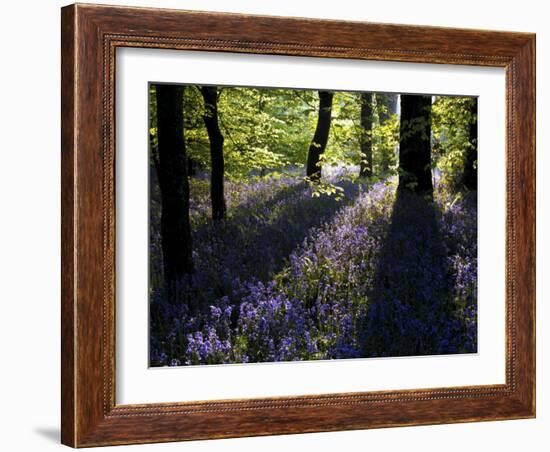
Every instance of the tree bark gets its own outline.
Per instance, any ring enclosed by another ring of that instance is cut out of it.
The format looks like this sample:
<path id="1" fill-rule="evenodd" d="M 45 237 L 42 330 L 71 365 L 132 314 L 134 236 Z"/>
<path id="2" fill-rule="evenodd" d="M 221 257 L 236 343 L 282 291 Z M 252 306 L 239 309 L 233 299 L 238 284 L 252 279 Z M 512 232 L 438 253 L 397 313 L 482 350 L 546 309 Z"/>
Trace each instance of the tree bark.
<path id="1" fill-rule="evenodd" d="M 312 142 L 309 148 L 306 169 L 306 175 L 312 180 L 319 180 L 321 176 L 321 168 L 319 164 L 320 157 L 325 151 L 328 140 L 330 128 L 332 107 L 333 93 L 328 91 L 319 91 L 319 102 L 318 121 Z"/>
<path id="2" fill-rule="evenodd" d="M 361 151 L 360 176 L 365 177 L 369 177 L 373 176 L 372 147 L 373 109 L 373 93 L 361 93 L 361 111 L 360 115 L 361 131 Z"/>
<path id="3" fill-rule="evenodd" d="M 477 170 L 478 132 L 477 109 L 478 103 L 477 98 L 471 98 L 470 111 L 471 119 L 469 125 L 469 141 L 470 145 L 466 151 L 466 155 L 463 179 L 463 183 L 464 187 L 471 191 L 477 190 Z"/>
<path id="4" fill-rule="evenodd" d="M 157 171 L 162 202 L 161 227 L 164 277 L 167 288 L 171 288 L 175 282 L 193 270 L 191 232 L 189 217 L 189 190 L 186 152 L 184 140 L 183 119 L 183 86 L 157 85 L 156 89 L 157 105 L 158 155 Z"/>
<path id="5" fill-rule="evenodd" d="M 383 125 L 386 121 L 390 119 L 392 115 L 397 114 L 397 111 L 399 95 L 388 93 L 379 93 L 375 95 L 376 97 L 376 107 L 380 125 Z M 383 176 L 388 173 L 390 169 L 390 164 L 393 157 L 388 153 L 392 151 L 382 147 L 380 157 L 380 172 Z"/>
<path id="6" fill-rule="evenodd" d="M 209 138 L 210 144 L 211 166 L 211 183 L 210 187 L 212 210 L 212 217 L 214 221 L 220 221 L 225 217 L 226 211 L 226 207 L 224 195 L 224 157 L 223 152 L 224 138 L 220 130 L 218 119 L 218 111 L 217 100 L 218 92 L 216 87 L 210 86 L 204 86 L 200 88 L 205 104 L 205 112 L 203 118 Z"/>
<path id="7" fill-rule="evenodd" d="M 433 195 L 433 189 L 431 169 L 431 96 L 411 95 L 401 95 L 401 113 L 400 136 L 399 165 L 399 190 L 405 190 L 424 195 Z"/>
<path id="8" fill-rule="evenodd" d="M 398 95 L 390 93 L 383 93 L 381 94 L 376 94 L 376 102 L 378 109 L 379 118 L 380 124 L 382 124 L 389 119 L 392 115 L 397 113 L 397 109 Z"/>
<path id="9" fill-rule="evenodd" d="M 189 177 L 194 176 L 196 175 L 196 171 L 195 164 L 194 160 L 190 157 L 187 157 L 187 161 L 188 175 Z"/>

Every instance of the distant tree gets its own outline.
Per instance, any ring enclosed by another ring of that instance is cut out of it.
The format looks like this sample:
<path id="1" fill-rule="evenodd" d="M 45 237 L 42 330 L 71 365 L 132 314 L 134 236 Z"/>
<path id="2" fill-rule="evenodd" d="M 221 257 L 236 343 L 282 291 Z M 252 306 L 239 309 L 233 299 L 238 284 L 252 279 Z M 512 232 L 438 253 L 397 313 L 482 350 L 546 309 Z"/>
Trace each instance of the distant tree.
<path id="1" fill-rule="evenodd" d="M 312 180 L 318 180 L 321 176 L 320 157 L 325 150 L 328 140 L 330 129 L 332 107 L 333 93 L 328 91 L 319 91 L 319 100 L 318 119 L 316 128 L 313 139 L 309 148 L 306 169 L 306 175 Z"/>
<path id="2" fill-rule="evenodd" d="M 187 164 L 188 172 L 188 176 L 196 176 L 197 173 L 194 160 L 190 157 L 187 157 Z"/>
<path id="3" fill-rule="evenodd" d="M 392 115 L 397 114 L 398 94 L 386 93 L 376 93 L 376 103 L 379 119 L 379 121 L 381 124 L 388 120 Z"/>
<path id="4" fill-rule="evenodd" d="M 395 156 L 395 148 L 388 142 L 392 141 L 386 133 L 391 132 L 393 123 L 390 123 L 393 116 L 397 114 L 399 95 L 388 93 L 375 93 L 376 105 L 376 110 L 378 118 L 378 132 L 386 132 L 383 137 L 377 136 L 373 138 L 373 145 L 379 150 L 379 170 L 381 175 L 389 174 L 390 166 L 394 164 Z"/>
<path id="5" fill-rule="evenodd" d="M 172 85 L 156 85 L 158 158 L 157 172 L 161 197 L 161 229 L 164 277 L 166 285 L 169 289 L 180 278 L 193 271 L 191 232 L 189 217 L 189 189 L 187 169 L 187 159 L 184 139 L 183 118 L 183 87 Z"/>
<path id="6" fill-rule="evenodd" d="M 444 182 L 455 189 L 477 190 L 477 150 L 478 146 L 477 127 L 477 99 L 472 97 L 446 96 L 437 96 L 432 105 L 432 119 L 431 123 L 432 135 L 432 165 L 438 168 Z"/>
<path id="7" fill-rule="evenodd" d="M 361 141 L 360 145 L 361 149 L 360 176 L 364 177 L 371 177 L 373 174 L 373 161 L 372 142 L 373 120 L 373 93 L 366 92 L 361 94 L 361 110 L 360 114 L 361 132 Z"/>
<path id="8" fill-rule="evenodd" d="M 478 103 L 476 98 L 471 98 L 469 104 L 469 120 L 468 132 L 469 138 L 466 152 L 463 179 L 463 186 L 469 190 L 477 190 L 477 152 L 478 132 L 477 109 Z"/>
<path id="9" fill-rule="evenodd" d="M 401 114 L 399 160 L 399 190 L 406 190 L 418 194 L 433 195 L 433 188 L 431 170 L 431 107 L 432 101 L 431 96 L 413 95 L 401 95 Z"/>
<path id="10" fill-rule="evenodd" d="M 214 221 L 220 221 L 225 217 L 226 209 L 224 194 L 224 156 L 223 152 L 224 138 L 220 130 L 218 119 L 218 92 L 217 87 L 211 86 L 202 86 L 200 90 L 204 100 L 205 110 L 203 118 L 207 131 L 210 143 L 211 173 L 211 183 L 210 187 L 212 211 L 212 217 Z"/>

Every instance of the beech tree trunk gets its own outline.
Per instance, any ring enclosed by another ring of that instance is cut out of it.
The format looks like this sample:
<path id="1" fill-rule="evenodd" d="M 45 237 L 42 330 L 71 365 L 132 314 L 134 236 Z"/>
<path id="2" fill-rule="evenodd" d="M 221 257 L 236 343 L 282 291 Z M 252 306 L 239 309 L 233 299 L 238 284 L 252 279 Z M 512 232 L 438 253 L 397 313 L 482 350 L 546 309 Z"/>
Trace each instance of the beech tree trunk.
<path id="1" fill-rule="evenodd" d="M 325 151 L 328 140 L 330 128 L 333 93 L 328 91 L 319 91 L 319 102 L 318 121 L 312 142 L 309 148 L 306 169 L 306 175 L 312 180 L 318 180 L 321 176 L 321 167 L 319 164 L 320 157 Z"/>
<path id="2" fill-rule="evenodd" d="M 210 144 L 211 166 L 211 183 L 210 187 L 212 210 L 212 217 L 214 221 L 220 221 L 225 218 L 226 211 L 226 207 L 224 195 L 224 159 L 223 150 L 224 138 L 219 128 L 217 100 L 218 92 L 216 87 L 210 86 L 202 86 L 201 91 L 205 105 L 205 112 L 203 118 L 209 138 Z"/>
<path id="3" fill-rule="evenodd" d="M 466 156 L 463 179 L 463 184 L 469 191 L 477 190 L 477 170 L 478 132 L 477 109 L 478 103 L 476 98 L 471 99 L 470 108 L 471 120 L 469 126 L 469 138 L 470 146 L 466 152 Z"/>
<path id="4" fill-rule="evenodd" d="M 156 89 L 157 107 L 158 153 L 157 172 L 161 196 L 161 227 L 164 277 L 167 288 L 171 288 L 176 281 L 193 270 L 191 232 L 189 217 L 189 190 L 187 168 L 187 160 L 184 140 L 183 119 L 183 87 L 170 85 L 157 85 Z"/>
<path id="5" fill-rule="evenodd" d="M 405 190 L 424 195 L 433 195 L 433 189 L 431 169 L 431 96 L 413 95 L 401 95 L 401 113 L 400 136 L 399 165 L 399 190 Z"/>
<path id="6" fill-rule="evenodd" d="M 361 93 L 361 111 L 360 115 L 361 131 L 361 151 L 360 176 L 365 177 L 371 177 L 373 173 L 372 144 L 373 112 L 373 93 Z"/>

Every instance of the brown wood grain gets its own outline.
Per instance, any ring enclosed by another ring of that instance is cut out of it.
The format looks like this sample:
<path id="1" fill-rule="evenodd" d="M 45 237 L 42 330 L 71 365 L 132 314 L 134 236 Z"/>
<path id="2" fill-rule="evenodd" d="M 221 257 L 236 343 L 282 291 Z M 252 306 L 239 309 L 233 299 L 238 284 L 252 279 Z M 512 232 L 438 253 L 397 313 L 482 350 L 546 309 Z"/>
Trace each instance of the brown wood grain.
<path id="1" fill-rule="evenodd" d="M 73 447 L 322 431 L 534 417 L 535 407 L 535 38 L 533 34 L 335 21 L 76 4 L 62 9 L 62 414 L 62 442 Z M 384 60 L 393 61 L 506 67 L 507 136 L 506 153 L 507 174 L 506 241 L 506 384 L 502 385 L 237 400 L 120 406 L 115 404 L 115 274 L 114 73 L 116 48 L 123 46 Z"/>
<path id="2" fill-rule="evenodd" d="M 61 187 L 62 192 L 61 203 L 62 250 L 61 295 L 62 306 L 61 331 L 61 388 L 62 392 L 61 409 L 63 417 L 61 439 L 64 444 L 75 444 L 74 430 L 76 388 L 74 384 L 75 371 L 74 352 L 75 347 L 74 296 L 74 252 L 75 248 L 74 233 L 74 154 L 75 108 L 74 104 L 75 96 L 74 84 L 75 66 L 74 52 L 75 46 L 74 9 L 62 9 L 62 27 L 61 32 L 62 50 L 61 54 L 62 90 L 61 106 L 62 114 L 61 153 L 61 172 L 62 176 Z"/>

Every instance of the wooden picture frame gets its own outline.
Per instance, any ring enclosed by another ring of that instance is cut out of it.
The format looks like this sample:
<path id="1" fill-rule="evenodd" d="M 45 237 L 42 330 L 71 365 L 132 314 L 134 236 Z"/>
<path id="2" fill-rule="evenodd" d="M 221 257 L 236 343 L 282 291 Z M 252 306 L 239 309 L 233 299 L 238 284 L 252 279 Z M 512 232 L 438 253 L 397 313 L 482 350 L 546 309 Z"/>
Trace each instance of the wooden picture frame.
<path id="1" fill-rule="evenodd" d="M 343 430 L 412 425 L 527 418 L 535 417 L 535 34 L 321 20 L 76 4 L 62 8 L 62 373 L 62 443 L 76 447 Z M 115 183 L 114 84 L 117 46 L 211 51 L 501 67 L 506 69 L 506 381 L 503 385 L 460 387 L 199 402 L 180 402 L 140 405 L 116 405 L 115 400 Z"/>

